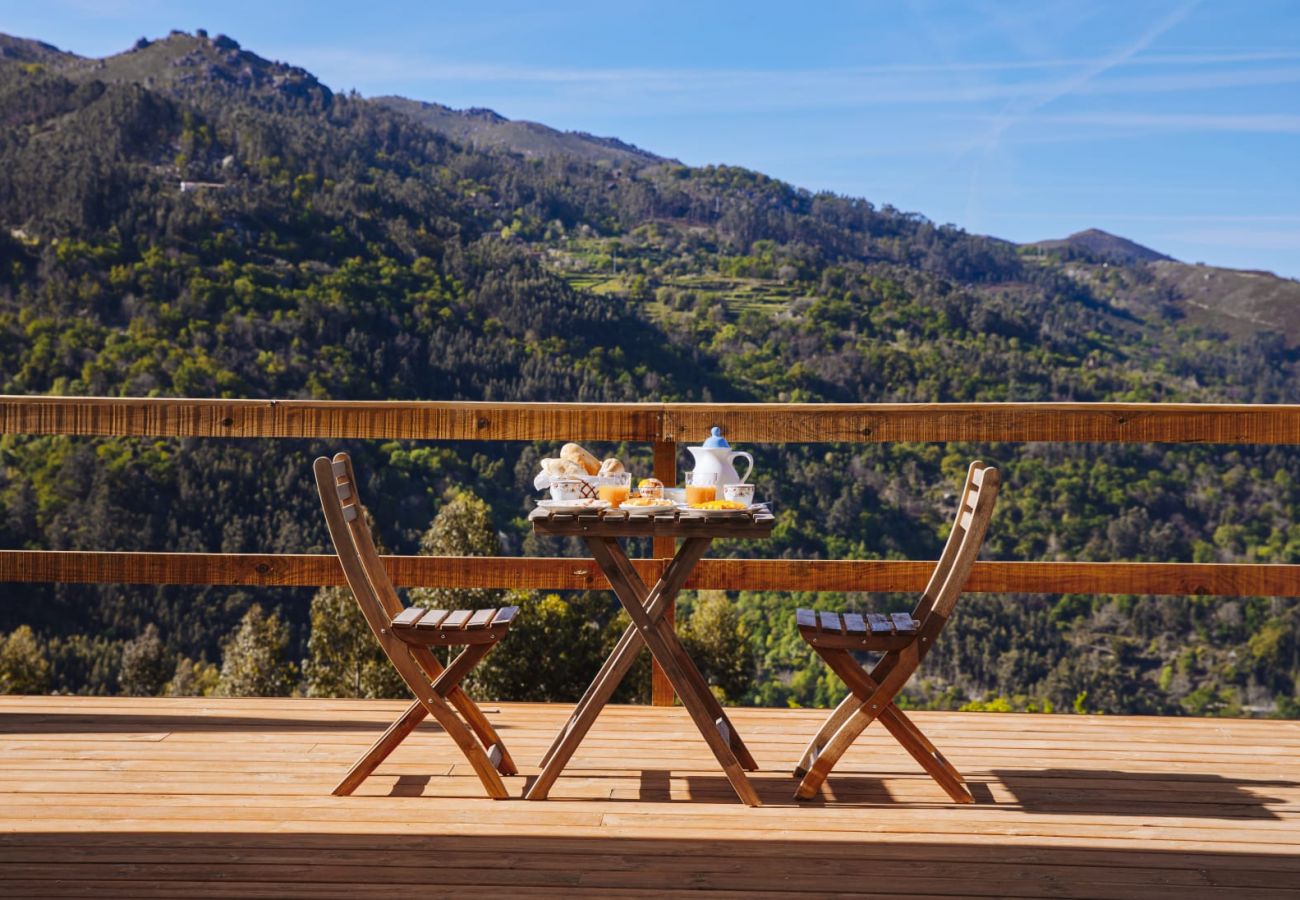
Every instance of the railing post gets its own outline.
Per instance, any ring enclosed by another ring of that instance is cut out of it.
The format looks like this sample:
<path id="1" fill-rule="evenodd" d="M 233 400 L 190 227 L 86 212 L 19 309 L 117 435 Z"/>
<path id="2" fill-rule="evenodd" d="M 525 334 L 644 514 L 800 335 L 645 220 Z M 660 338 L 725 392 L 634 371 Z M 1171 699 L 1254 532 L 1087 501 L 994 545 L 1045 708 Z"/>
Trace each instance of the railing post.
<path id="1" fill-rule="evenodd" d="M 676 485 L 677 477 L 676 470 L 677 447 L 675 442 L 661 442 L 654 442 L 653 453 L 653 475 L 669 487 Z M 674 701 L 674 693 L 670 682 L 657 661 L 653 661 L 652 668 L 651 701 L 654 706 L 671 706 Z M 652 546 L 652 554 L 663 566 L 675 555 L 676 541 L 670 537 L 655 537 Z M 664 615 L 670 625 L 675 625 L 675 601 L 667 606 Z"/>

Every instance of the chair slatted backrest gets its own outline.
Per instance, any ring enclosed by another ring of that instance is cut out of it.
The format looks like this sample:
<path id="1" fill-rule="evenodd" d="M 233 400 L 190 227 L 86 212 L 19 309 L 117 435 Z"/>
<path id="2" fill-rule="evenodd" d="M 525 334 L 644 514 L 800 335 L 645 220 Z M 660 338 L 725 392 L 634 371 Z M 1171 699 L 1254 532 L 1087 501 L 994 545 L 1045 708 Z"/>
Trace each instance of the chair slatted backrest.
<path id="1" fill-rule="evenodd" d="M 937 565 L 913 614 L 914 619 L 921 620 L 921 632 L 937 633 L 951 614 L 982 547 L 994 506 L 1000 481 L 1000 472 L 978 460 L 970 465 L 952 528 Z M 938 619 L 933 630 L 927 626 L 932 616 Z"/>
<path id="2" fill-rule="evenodd" d="M 359 514 L 349 521 L 349 529 L 365 570 L 380 601 L 391 617 L 399 616 L 404 607 L 381 561 L 357 491 L 354 471 L 348 454 L 341 452 L 335 455 L 332 465 L 341 498 L 344 488 L 350 491 Z"/>
<path id="3" fill-rule="evenodd" d="M 402 612 L 402 606 L 380 564 L 379 571 L 383 577 L 376 576 L 363 560 L 363 545 L 368 547 L 377 563 L 378 559 L 366 521 L 365 511 L 359 499 L 350 462 L 346 454 L 340 453 L 332 460 L 322 457 L 315 461 L 313 468 L 328 528 L 347 581 L 368 623 L 382 643 L 386 632 L 391 628 L 391 619 Z M 392 603 L 385 596 L 385 587 Z"/>

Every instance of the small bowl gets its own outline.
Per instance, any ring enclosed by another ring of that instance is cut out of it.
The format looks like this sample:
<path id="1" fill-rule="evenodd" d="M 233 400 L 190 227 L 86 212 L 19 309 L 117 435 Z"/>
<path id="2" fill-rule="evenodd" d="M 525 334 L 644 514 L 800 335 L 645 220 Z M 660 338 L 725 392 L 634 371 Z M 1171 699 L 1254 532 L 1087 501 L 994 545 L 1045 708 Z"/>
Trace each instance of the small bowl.
<path id="1" fill-rule="evenodd" d="M 576 478 L 558 478 L 552 480 L 550 486 L 551 499 L 558 502 L 566 502 L 584 499 L 586 486 L 583 480 Z"/>
<path id="2" fill-rule="evenodd" d="M 741 502 L 748 506 L 752 506 L 755 494 L 755 485 L 743 483 L 741 484 L 728 484 L 723 486 L 723 499 L 731 501 Z"/>

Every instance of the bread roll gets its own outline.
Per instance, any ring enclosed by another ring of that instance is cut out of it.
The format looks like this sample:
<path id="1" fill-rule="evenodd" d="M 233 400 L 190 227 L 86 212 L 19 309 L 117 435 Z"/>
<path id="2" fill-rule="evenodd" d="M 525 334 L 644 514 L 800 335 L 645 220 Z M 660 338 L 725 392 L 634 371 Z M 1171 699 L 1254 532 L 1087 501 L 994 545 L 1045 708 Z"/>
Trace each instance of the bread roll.
<path id="1" fill-rule="evenodd" d="M 616 458 L 607 458 L 601 465 L 598 472 L 599 476 L 606 476 L 624 473 L 625 468 L 622 462 Z"/>
<path id="2" fill-rule="evenodd" d="M 575 443 L 568 443 L 561 448 L 560 455 L 561 459 L 573 462 L 581 466 L 587 475 L 595 475 L 600 471 L 601 465 L 600 461 L 583 447 Z"/>
<path id="3" fill-rule="evenodd" d="M 580 476 L 586 474 L 585 469 L 580 465 L 569 460 L 550 458 L 541 460 L 540 465 L 543 471 L 550 476 Z"/>

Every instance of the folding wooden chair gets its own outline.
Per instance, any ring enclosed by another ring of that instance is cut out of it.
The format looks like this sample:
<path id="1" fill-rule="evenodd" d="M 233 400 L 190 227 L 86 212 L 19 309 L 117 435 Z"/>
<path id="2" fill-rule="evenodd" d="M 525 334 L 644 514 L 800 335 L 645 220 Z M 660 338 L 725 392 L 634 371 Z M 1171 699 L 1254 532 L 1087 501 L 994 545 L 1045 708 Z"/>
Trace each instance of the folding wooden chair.
<path id="1" fill-rule="evenodd" d="M 937 565 L 913 613 L 856 615 L 797 610 L 797 625 L 802 636 L 852 691 L 836 708 L 807 747 L 794 775 L 803 778 L 796 792 L 797 798 L 812 799 L 837 761 L 870 723 L 876 718 L 958 804 L 974 802 L 961 775 L 893 702 L 898 692 L 910 678 L 947 623 L 982 546 L 1001 478 L 997 469 L 976 461 L 970 466 L 954 524 Z M 854 659 L 851 652 L 867 650 L 885 654 L 868 674 Z"/>
<path id="2" fill-rule="evenodd" d="M 508 795 L 500 776 L 517 774 L 515 763 L 486 717 L 458 685 L 464 676 L 506 635 L 519 607 L 478 610 L 427 610 L 416 607 L 404 609 L 380 559 L 366 522 L 349 456 L 341 452 L 332 459 L 318 457 L 313 468 L 327 524 L 348 584 L 383 650 L 417 699 L 354 765 L 332 793 L 349 796 L 426 716 L 431 714 L 464 753 L 491 797 L 504 800 Z M 462 646 L 466 647 L 445 669 L 429 649 L 434 646 Z"/>

